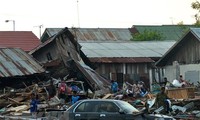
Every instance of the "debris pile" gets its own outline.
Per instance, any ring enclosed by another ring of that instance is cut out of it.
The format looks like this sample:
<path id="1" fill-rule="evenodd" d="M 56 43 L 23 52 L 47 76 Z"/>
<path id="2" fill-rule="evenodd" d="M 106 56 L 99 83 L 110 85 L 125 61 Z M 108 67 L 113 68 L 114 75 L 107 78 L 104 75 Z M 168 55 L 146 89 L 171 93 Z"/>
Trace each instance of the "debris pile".
<path id="1" fill-rule="evenodd" d="M 195 96 L 194 98 L 186 98 L 182 99 L 172 98 L 168 98 L 167 112 L 165 104 L 163 107 L 159 102 L 158 106 L 158 96 L 160 92 L 162 95 L 161 88 L 157 87 L 157 92 L 155 93 L 148 90 L 144 88 L 143 82 L 137 83 L 139 85 L 127 83 L 129 82 L 124 83 L 123 88 L 118 88 L 118 90 L 114 92 L 111 89 L 109 93 L 101 95 L 97 93 L 90 90 L 86 90 L 84 86 L 84 81 L 78 81 L 75 79 L 64 80 L 56 79 L 52 79 L 46 82 L 36 83 L 28 86 L 24 83 L 25 88 L 15 89 L 10 88 L 8 89 L 4 89 L 4 91 L 1 91 L 0 100 L 0 118 L 9 118 L 16 119 L 31 118 L 33 117 L 30 111 L 31 107 L 31 95 L 33 94 L 37 96 L 38 101 L 36 114 L 37 118 L 46 117 L 50 112 L 48 111 L 53 111 L 57 113 L 60 111 L 66 110 L 71 105 L 73 100 L 72 96 L 74 95 L 74 91 L 76 91 L 76 96 L 79 96 L 78 100 L 83 99 L 89 99 L 93 98 L 98 99 L 114 99 L 123 100 L 128 102 L 139 110 L 145 110 L 149 114 L 170 115 L 177 119 L 200 119 L 200 97 Z M 59 93 L 59 87 L 62 82 L 63 80 L 66 84 L 66 91 L 65 93 L 66 97 L 63 102 Z M 56 89 L 55 95 L 51 96 L 49 91 L 49 87 L 51 83 L 52 82 Z M 183 88 L 177 88 L 176 91 L 179 89 L 183 91 L 182 89 L 187 89 L 187 87 Z M 193 89 L 196 90 L 198 89 Z"/>

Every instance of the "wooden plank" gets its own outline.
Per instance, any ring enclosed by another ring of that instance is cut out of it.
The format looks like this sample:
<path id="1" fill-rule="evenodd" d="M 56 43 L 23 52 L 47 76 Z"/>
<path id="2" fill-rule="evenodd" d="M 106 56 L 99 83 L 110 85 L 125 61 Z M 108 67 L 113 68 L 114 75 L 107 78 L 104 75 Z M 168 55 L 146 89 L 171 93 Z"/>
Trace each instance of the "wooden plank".
<path id="1" fill-rule="evenodd" d="M 27 110 L 30 108 L 28 105 L 20 105 L 22 106 L 12 107 L 7 110 L 8 111 L 13 111 L 17 112 Z"/>
<path id="2" fill-rule="evenodd" d="M 20 104 L 20 102 L 15 100 L 11 98 L 8 98 L 9 100 L 15 103 Z"/>
<path id="3" fill-rule="evenodd" d="M 106 94 L 102 99 L 107 99 L 108 98 L 113 94 L 108 93 L 110 94 Z"/>

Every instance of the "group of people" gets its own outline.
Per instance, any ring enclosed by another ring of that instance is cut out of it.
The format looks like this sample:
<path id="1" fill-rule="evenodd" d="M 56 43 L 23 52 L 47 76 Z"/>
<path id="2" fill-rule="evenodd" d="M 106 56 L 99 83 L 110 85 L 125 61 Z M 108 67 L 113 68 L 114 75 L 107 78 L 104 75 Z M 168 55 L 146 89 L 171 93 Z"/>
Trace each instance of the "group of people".
<path id="1" fill-rule="evenodd" d="M 75 85 L 67 86 L 66 82 L 63 80 L 57 85 L 59 86 L 55 86 L 52 79 L 51 81 L 50 79 L 50 84 L 46 86 L 45 86 L 48 98 L 48 100 L 52 100 L 50 99 L 56 96 L 58 96 L 61 105 L 66 105 L 64 104 L 68 101 L 66 100 L 71 100 L 67 102 L 70 102 L 72 104 L 76 103 L 80 98 L 79 94 L 78 96 L 77 94 L 79 90 L 80 92 L 80 88 L 79 87 Z M 30 105 L 30 112 L 33 118 L 35 118 L 38 110 L 39 99 L 38 92 L 38 85 L 35 83 L 33 83 L 33 88 L 31 96 Z M 69 96 L 66 94 L 70 94 L 71 95 L 70 98 L 66 98 Z"/>
<path id="2" fill-rule="evenodd" d="M 128 82 L 124 82 L 123 85 L 122 89 L 120 89 L 117 82 L 113 80 L 111 82 L 111 93 L 117 96 L 114 98 L 118 99 L 122 99 L 124 96 L 137 97 L 143 97 L 147 95 L 148 93 L 147 88 L 145 86 L 144 82 L 142 81 L 135 82 L 132 84 Z"/>
<path id="3" fill-rule="evenodd" d="M 80 98 L 81 97 L 76 94 L 80 91 L 80 88 L 77 86 L 73 84 L 74 85 L 69 86 L 68 87 L 66 83 L 63 79 L 59 85 L 58 83 L 58 96 L 60 99 L 62 105 L 64 105 L 66 101 L 68 96 L 66 95 L 68 94 L 72 94 L 71 99 L 70 97 L 71 103 L 72 104 L 73 104 L 79 100 Z"/>

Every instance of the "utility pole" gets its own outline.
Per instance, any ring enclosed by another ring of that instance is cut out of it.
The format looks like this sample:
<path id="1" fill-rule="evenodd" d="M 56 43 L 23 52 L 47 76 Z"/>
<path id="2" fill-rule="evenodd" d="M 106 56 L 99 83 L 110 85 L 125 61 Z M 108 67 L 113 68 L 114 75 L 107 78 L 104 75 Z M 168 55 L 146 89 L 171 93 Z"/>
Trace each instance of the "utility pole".
<path id="1" fill-rule="evenodd" d="M 15 31 L 15 20 L 5 20 L 5 22 L 13 22 L 13 31 Z"/>
<path id="2" fill-rule="evenodd" d="M 78 23 L 78 27 L 80 27 L 80 23 L 79 16 L 79 7 L 78 2 L 80 1 L 77 0 L 77 15 Z"/>
<path id="3" fill-rule="evenodd" d="M 33 27 L 38 27 L 39 29 L 39 38 L 41 38 L 41 28 L 44 26 L 42 25 L 37 25 L 39 26 L 35 26 Z"/>

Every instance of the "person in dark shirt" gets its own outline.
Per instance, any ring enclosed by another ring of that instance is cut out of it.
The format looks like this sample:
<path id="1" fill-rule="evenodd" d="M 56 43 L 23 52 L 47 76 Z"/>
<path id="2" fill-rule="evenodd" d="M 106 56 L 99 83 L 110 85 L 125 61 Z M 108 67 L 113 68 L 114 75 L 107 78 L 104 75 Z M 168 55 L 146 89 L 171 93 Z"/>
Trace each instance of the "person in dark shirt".
<path id="1" fill-rule="evenodd" d="M 54 85 L 52 80 L 51 79 L 50 84 L 47 88 L 48 93 L 49 97 L 48 95 L 49 100 L 55 96 L 56 94 L 56 87 Z"/>
<path id="2" fill-rule="evenodd" d="M 165 92 L 165 87 L 162 87 L 161 90 L 161 92 L 156 95 L 156 105 L 158 108 L 162 106 L 163 106 L 164 110 L 162 113 L 164 113 L 162 114 L 168 113 L 170 108 L 169 109 L 170 106 L 168 100 L 169 99 L 166 93 Z"/>

